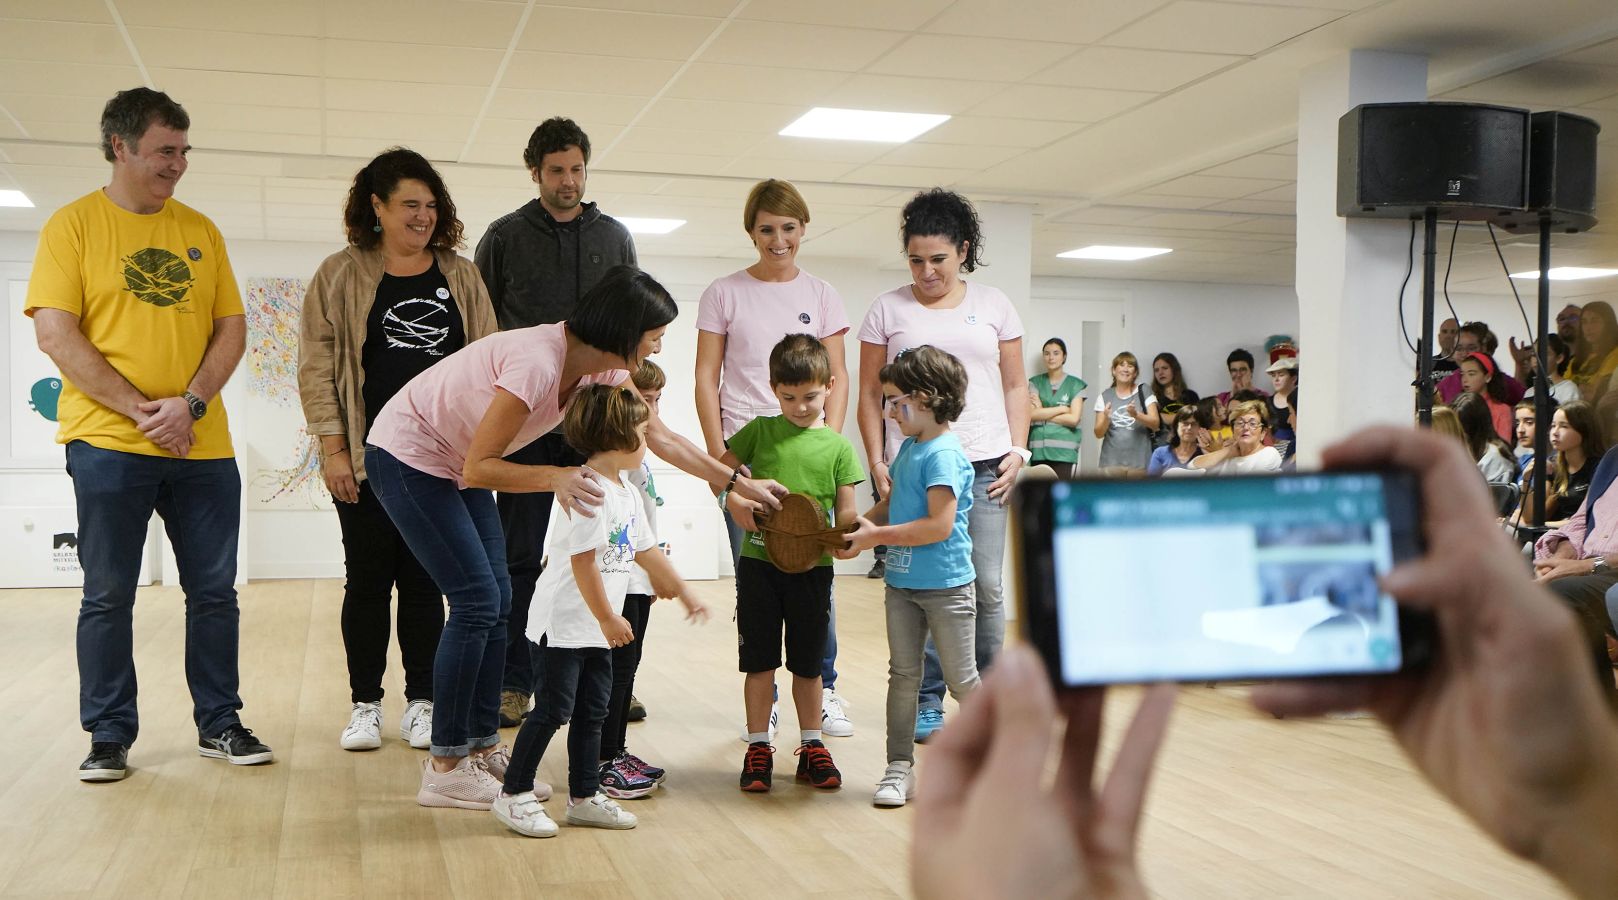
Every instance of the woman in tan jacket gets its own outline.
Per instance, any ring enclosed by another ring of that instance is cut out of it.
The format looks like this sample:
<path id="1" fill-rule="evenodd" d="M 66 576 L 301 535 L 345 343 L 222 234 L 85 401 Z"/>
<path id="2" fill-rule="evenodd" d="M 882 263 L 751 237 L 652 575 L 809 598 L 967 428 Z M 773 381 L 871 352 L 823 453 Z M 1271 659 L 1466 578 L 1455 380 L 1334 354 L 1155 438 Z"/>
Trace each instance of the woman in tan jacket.
<path id="1" fill-rule="evenodd" d="M 397 629 L 405 676 L 405 709 L 399 735 L 421 750 L 430 746 L 434 658 L 444 620 L 443 596 L 406 545 L 365 479 L 363 440 L 381 409 L 410 379 L 468 343 L 498 330 L 491 304 L 477 266 L 454 252 L 462 243 L 462 227 L 442 179 L 424 157 L 398 147 L 380 154 L 356 174 L 343 214 L 349 246 L 324 260 L 313 278 L 302 309 L 298 384 L 308 432 L 321 443 L 324 479 L 336 503 L 344 548 L 346 580 L 341 619 L 353 706 L 339 743 L 348 751 L 380 748 L 382 684 L 389 640 L 390 598 L 396 585 L 399 598 Z"/>

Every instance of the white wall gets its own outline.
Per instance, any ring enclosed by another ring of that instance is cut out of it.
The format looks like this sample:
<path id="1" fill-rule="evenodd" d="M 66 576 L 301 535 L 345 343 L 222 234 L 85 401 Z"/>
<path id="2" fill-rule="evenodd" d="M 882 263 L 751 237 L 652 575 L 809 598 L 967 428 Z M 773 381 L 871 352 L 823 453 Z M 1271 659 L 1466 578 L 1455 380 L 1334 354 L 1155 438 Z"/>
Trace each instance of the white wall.
<path id="1" fill-rule="evenodd" d="M 1119 349 L 1130 349 L 1146 363 L 1164 349 L 1179 355 L 1192 388 L 1206 392 L 1225 388 L 1224 356 L 1233 346 L 1244 346 L 1262 359 L 1263 338 L 1274 333 L 1297 334 L 1297 306 L 1291 288 L 1035 277 L 1030 300 L 1020 304 L 1028 339 L 1025 344 L 1029 373 L 1038 371 L 1039 343 L 1058 335 L 1077 353 L 1083 318 L 1074 311 L 1093 308 L 1118 311 L 1124 320 L 1117 333 L 1127 335 L 1126 347 L 1100 347 L 1106 359 Z M 342 557 L 335 515 L 319 511 L 250 510 L 244 527 L 249 578 L 340 575 Z M 664 345 L 672 382 L 664 404 L 665 414 L 686 434 L 697 435 L 689 369 L 694 353 L 695 300 L 704 284 L 739 267 L 736 260 L 657 257 L 652 241 L 645 241 L 643 264 L 681 299 L 681 315 Z M 863 260 L 816 259 L 809 244 L 802 260 L 806 268 L 838 287 L 855 331 L 872 297 L 909 280 L 896 248 L 890 268 L 878 268 Z M 229 246 L 236 273 L 241 280 L 254 276 L 307 276 L 334 248 L 327 245 L 236 241 Z M 70 485 L 59 469 L 0 470 L 0 507 L 72 503 Z M 1526 334 L 1511 298 L 1453 295 L 1462 318 L 1488 320 L 1503 339 Z M 26 272 L 36 244 L 34 234 L 0 232 L 0 271 Z M 672 504 L 699 507 L 711 503 L 711 495 L 694 480 L 670 471 L 659 475 L 659 485 Z M 281 435 L 258 435 L 253 422 L 233 413 L 239 454 Z M 1364 348 L 1363 365 L 1403 365 L 1396 347 Z M 0 347 L 6 347 L 9 328 L 29 328 L 29 322 L 8 320 L 0 324 Z M 1407 307 L 1412 330 L 1420 324 L 1413 285 Z M 857 382 L 857 345 L 850 339 L 851 379 Z M 864 561 L 841 563 L 843 571 L 863 571 Z M 1383 297 L 1367 298 L 1367 302 L 1393 302 L 1394 284 Z M 859 447 L 852 414 L 845 430 Z M 1105 373 L 1079 372 L 1094 385 Z M 1306 384 L 1309 346 L 1301 347 Z M 729 569 L 721 537 L 715 546 Z M 8 385 L 8 396 L 18 403 L 18 388 Z M 0 378 L 10 370 L 0 365 Z"/>

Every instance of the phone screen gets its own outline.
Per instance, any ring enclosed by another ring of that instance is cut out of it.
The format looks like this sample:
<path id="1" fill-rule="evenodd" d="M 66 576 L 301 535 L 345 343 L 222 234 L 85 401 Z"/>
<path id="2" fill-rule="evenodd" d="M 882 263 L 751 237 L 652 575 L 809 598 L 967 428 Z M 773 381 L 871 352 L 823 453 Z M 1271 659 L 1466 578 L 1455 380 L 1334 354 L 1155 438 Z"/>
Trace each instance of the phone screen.
<path id="1" fill-rule="evenodd" d="M 1275 476 L 1145 480 L 1082 480 L 1022 484 L 1019 500 L 1027 626 L 1061 684 L 1074 685 L 1171 680 L 1210 680 L 1396 672 L 1411 659 L 1408 618 L 1376 582 L 1397 563 L 1420 553 L 1417 490 L 1413 477 L 1401 472 L 1337 472 Z"/>

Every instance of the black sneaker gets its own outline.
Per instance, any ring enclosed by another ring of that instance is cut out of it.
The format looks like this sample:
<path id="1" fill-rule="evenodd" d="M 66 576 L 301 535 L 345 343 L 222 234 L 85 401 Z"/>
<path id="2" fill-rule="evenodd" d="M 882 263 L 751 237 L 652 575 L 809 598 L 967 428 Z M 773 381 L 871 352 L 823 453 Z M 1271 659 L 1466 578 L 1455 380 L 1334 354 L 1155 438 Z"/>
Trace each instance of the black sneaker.
<path id="1" fill-rule="evenodd" d="M 127 747 L 117 742 L 97 742 L 92 742 L 90 752 L 79 767 L 78 774 L 79 780 L 89 782 L 108 782 L 125 779 L 127 772 Z"/>
<path id="2" fill-rule="evenodd" d="M 749 744 L 744 759 L 744 764 L 740 779 L 740 789 L 747 792 L 766 792 L 770 790 L 772 780 L 774 747 L 767 743 L 758 742 Z"/>
<path id="3" fill-rule="evenodd" d="M 271 762 L 273 757 L 271 749 L 253 736 L 251 731 L 238 723 L 228 727 L 218 736 L 211 738 L 199 738 L 198 750 L 200 755 L 211 758 L 225 759 L 234 765 L 253 765 Z"/>
<path id="4" fill-rule="evenodd" d="M 866 577 L 870 579 L 881 579 L 885 578 L 885 562 L 883 558 L 878 557 L 869 571 L 867 572 Z"/>
<path id="5" fill-rule="evenodd" d="M 647 716 L 647 712 L 646 708 L 642 702 L 632 695 L 630 701 L 628 712 L 626 717 L 626 721 L 631 722 L 636 722 L 644 720 Z"/>
<path id="6" fill-rule="evenodd" d="M 841 774 L 835 765 L 829 752 L 822 741 L 815 740 L 803 743 L 796 752 L 799 758 L 796 776 L 797 781 L 806 781 L 816 788 L 827 789 L 835 789 L 841 787 Z"/>

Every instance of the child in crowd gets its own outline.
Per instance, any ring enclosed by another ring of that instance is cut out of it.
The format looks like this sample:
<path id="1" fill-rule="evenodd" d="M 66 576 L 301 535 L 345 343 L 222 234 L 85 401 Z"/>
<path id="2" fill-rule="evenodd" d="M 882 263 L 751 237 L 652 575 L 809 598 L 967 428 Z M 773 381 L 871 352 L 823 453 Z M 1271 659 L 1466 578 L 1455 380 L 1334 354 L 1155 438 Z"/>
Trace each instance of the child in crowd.
<path id="1" fill-rule="evenodd" d="M 806 573 L 786 573 L 772 565 L 760 533 L 752 530 L 744 539 L 736 574 L 739 668 L 746 676 L 743 690 L 749 740 L 739 784 L 744 792 L 765 792 L 771 788 L 774 752 L 769 726 L 776 669 L 781 666 L 783 641 L 801 733 L 797 779 L 825 789 L 839 788 L 842 778 L 822 740 L 822 663 L 828 631 L 832 578 L 831 558 L 825 555 Z M 851 443 L 822 420 L 832 381 L 830 358 L 824 345 L 810 334 L 790 334 L 777 343 L 769 356 L 769 380 L 783 414 L 756 418 L 732 435 L 722 461 L 733 467 L 748 466 L 753 477 L 774 479 L 793 491 L 811 496 L 843 526 L 855 520 L 854 486 L 865 479 Z"/>
<path id="2" fill-rule="evenodd" d="M 1536 427 L 1536 408 L 1533 398 L 1527 398 L 1517 404 L 1514 411 L 1516 446 L 1514 450 L 1519 469 L 1526 477 L 1532 467 L 1535 451 Z"/>
<path id="3" fill-rule="evenodd" d="M 665 777 L 665 770 L 647 763 L 627 750 L 627 725 L 631 718 L 634 682 L 642 654 L 651 606 L 655 596 L 649 577 L 640 566 L 631 569 L 622 613 L 636 635 L 636 639 L 611 651 L 612 685 L 600 746 L 599 780 L 602 792 L 615 800 L 634 799 L 650 794 Z M 656 510 L 663 500 L 657 496 L 649 464 L 643 458 L 640 465 L 626 473 L 642 505 L 641 524 L 650 540 L 656 543 Z M 643 360 L 632 374 L 633 383 L 651 412 L 657 414 L 661 393 L 667 382 L 664 371 L 652 360 Z M 652 552 L 666 553 L 666 545 L 658 543 Z"/>
<path id="4" fill-rule="evenodd" d="M 851 558 L 874 544 L 887 544 L 885 609 L 890 657 L 886 710 L 888 766 L 872 800 L 879 807 L 901 807 L 913 796 L 915 730 L 924 643 L 932 633 L 948 690 L 959 702 L 980 685 L 975 656 L 976 612 L 972 547 L 967 525 L 974 471 L 950 425 L 962 412 L 968 379 L 961 363 L 947 352 L 925 345 L 902 353 L 879 372 L 888 417 L 894 420 L 905 439 L 890 469 L 893 484 L 889 495 L 860 518 L 842 558 Z"/>
<path id="5" fill-rule="evenodd" d="M 612 686 L 612 651 L 639 639 L 622 611 L 631 569 L 638 565 L 647 572 L 659 595 L 680 597 L 690 620 L 705 619 L 707 608 L 693 599 L 665 556 L 654 549 L 652 532 L 641 523 L 645 508 L 624 474 L 642 465 L 650 409 L 633 390 L 616 385 L 588 384 L 578 386 L 562 421 L 566 442 L 588 457 L 586 466 L 604 496 L 594 515 L 570 514 L 554 505 L 547 545 L 549 560 L 538 583 L 526 633 L 531 642 L 547 637 L 539 700 L 519 732 L 505 776 L 504 789 L 493 805 L 493 814 L 517 833 L 534 837 L 555 836 L 558 827 L 541 806 L 550 789 L 536 790 L 534 775 L 552 737 L 568 720 L 568 824 L 615 829 L 635 828 L 637 819 L 600 791 L 599 747 Z"/>

